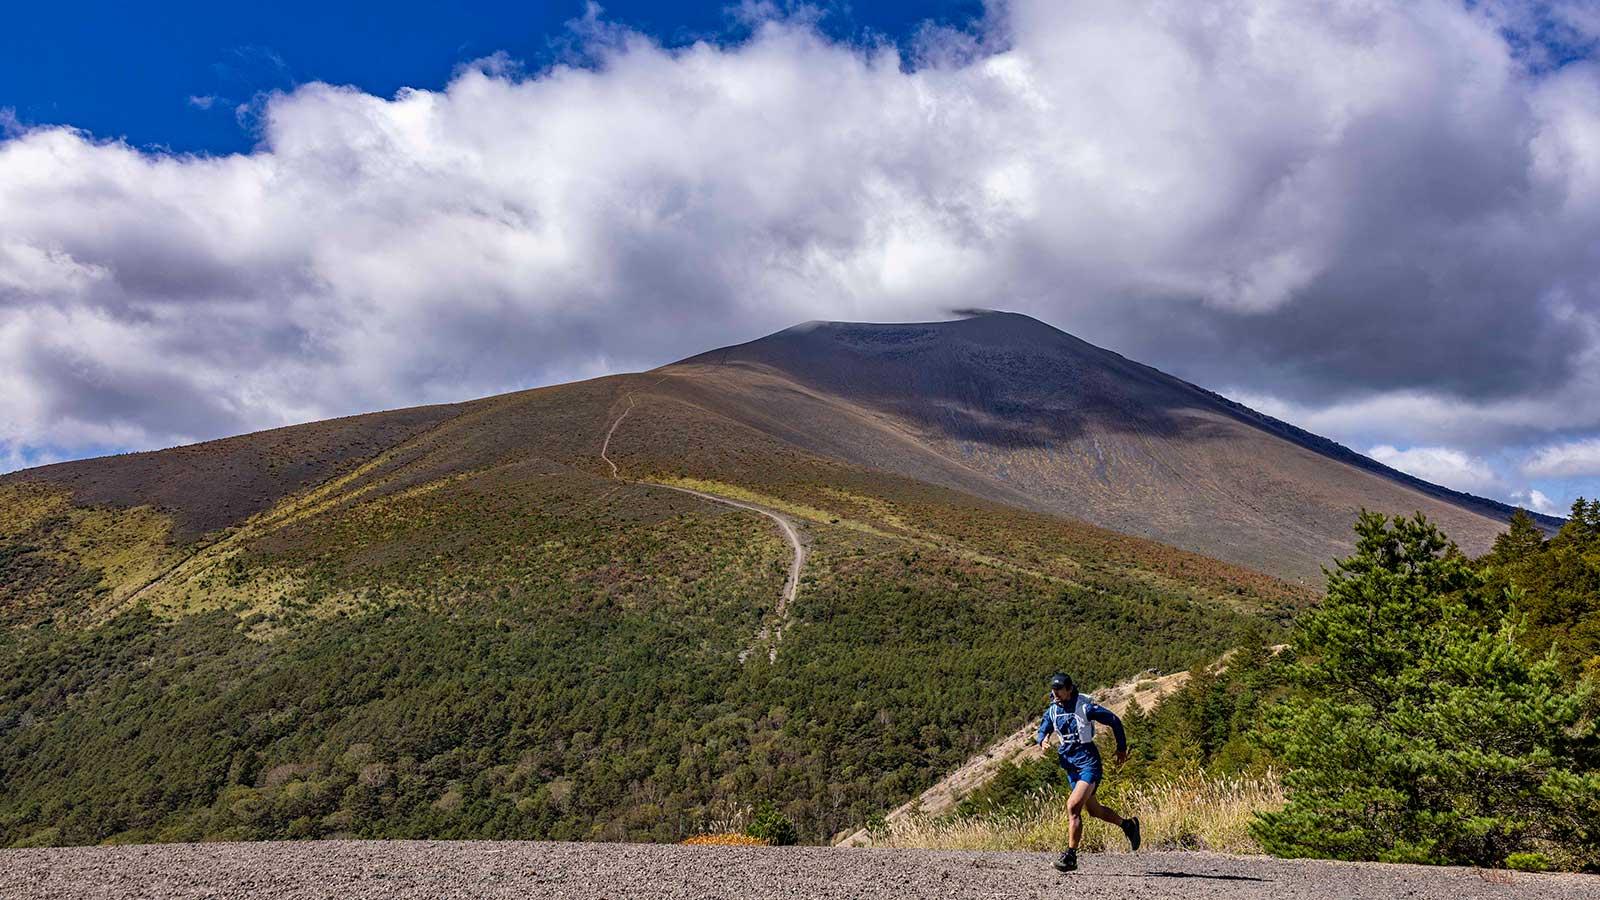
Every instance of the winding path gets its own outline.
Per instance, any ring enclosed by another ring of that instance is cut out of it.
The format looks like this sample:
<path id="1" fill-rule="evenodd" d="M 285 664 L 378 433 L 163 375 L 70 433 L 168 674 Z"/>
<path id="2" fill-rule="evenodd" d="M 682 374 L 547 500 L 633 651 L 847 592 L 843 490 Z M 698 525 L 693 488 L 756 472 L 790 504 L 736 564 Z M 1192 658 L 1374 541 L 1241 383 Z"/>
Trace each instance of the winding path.
<path id="1" fill-rule="evenodd" d="M 612 479 L 621 479 L 617 465 L 608 456 L 609 445 L 617 428 L 632 410 L 635 404 L 633 397 L 633 391 L 629 390 L 626 395 L 628 405 L 618 417 L 611 424 L 606 434 L 600 453 L 601 458 L 610 466 Z"/>
<path id="2" fill-rule="evenodd" d="M 761 644 L 770 642 L 768 654 L 769 662 L 775 661 L 790 606 L 796 597 L 807 552 L 798 527 L 791 518 L 773 509 L 748 502 L 735 500 L 684 487 L 656 482 L 640 481 L 635 483 L 671 490 L 691 495 L 704 500 L 761 514 L 775 522 L 792 548 L 793 556 L 787 578 L 774 614 L 776 624 L 770 627 L 764 625 L 756 635 L 754 643 L 740 652 L 738 658 L 741 663 Z M 610 467 L 612 479 L 624 480 L 616 464 L 608 455 L 609 445 L 618 427 L 633 409 L 636 404 L 631 389 L 626 395 L 628 405 L 609 427 L 602 445 L 600 456 Z"/>

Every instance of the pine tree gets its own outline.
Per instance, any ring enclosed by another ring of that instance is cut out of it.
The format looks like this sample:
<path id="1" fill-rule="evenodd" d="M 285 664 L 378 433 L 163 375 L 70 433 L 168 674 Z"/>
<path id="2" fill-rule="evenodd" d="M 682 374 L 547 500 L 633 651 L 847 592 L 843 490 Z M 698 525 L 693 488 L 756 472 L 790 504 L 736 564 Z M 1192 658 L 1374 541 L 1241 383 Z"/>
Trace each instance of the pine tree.
<path id="1" fill-rule="evenodd" d="M 1511 530 L 1497 538 L 1494 550 L 1478 561 L 1491 591 L 1485 597 L 1497 603 L 1492 610 L 1497 615 L 1508 606 L 1527 621 L 1522 636 L 1525 645 L 1541 651 L 1552 646 L 1569 676 L 1586 673 L 1600 678 L 1600 501 L 1576 500 L 1568 519 L 1554 537 L 1535 546 L 1530 533 L 1513 521 Z"/>
<path id="2" fill-rule="evenodd" d="M 1527 512 L 1519 507 L 1510 519 L 1508 530 L 1496 537 L 1487 561 L 1495 565 L 1502 565 L 1523 563 L 1544 549 L 1544 535 Z"/>
<path id="3" fill-rule="evenodd" d="M 1295 639 L 1299 691 L 1273 710 L 1261 740 L 1292 768 L 1286 778 L 1290 801 L 1285 810 L 1261 816 L 1253 830 L 1265 849 L 1277 855 L 1499 865 L 1513 852 L 1539 851 L 1573 867 L 1600 864 L 1600 784 L 1595 722 L 1584 712 L 1592 697 L 1592 684 L 1570 690 L 1553 655 L 1537 657 L 1520 643 L 1514 622 L 1486 630 L 1469 602 L 1483 583 L 1454 545 L 1423 517 L 1393 519 L 1365 512 L 1357 523 L 1357 550 L 1329 573 L 1326 599 L 1302 617 Z"/>
<path id="4" fill-rule="evenodd" d="M 1558 539 L 1581 545 L 1588 545 L 1600 539 L 1600 497 L 1592 502 L 1580 497 L 1574 501 L 1567 520 L 1557 534 Z"/>

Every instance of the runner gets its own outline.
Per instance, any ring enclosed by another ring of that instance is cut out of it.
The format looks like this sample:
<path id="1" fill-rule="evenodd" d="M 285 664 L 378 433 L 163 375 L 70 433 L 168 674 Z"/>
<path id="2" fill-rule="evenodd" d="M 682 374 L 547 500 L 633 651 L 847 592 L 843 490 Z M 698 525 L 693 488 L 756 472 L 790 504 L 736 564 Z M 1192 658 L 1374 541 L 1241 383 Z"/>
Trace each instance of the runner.
<path id="1" fill-rule="evenodd" d="M 1137 851 L 1141 843 L 1138 817 L 1126 818 L 1095 800 L 1095 794 L 1103 776 L 1102 760 L 1094 740 L 1094 726 L 1097 721 L 1112 728 L 1117 745 L 1116 760 L 1120 765 L 1127 760 L 1127 745 L 1123 725 L 1116 715 L 1077 691 L 1070 677 L 1062 673 L 1055 673 L 1050 682 L 1052 701 L 1045 712 L 1036 735 L 1036 742 L 1042 747 L 1051 731 L 1059 735 L 1058 763 L 1066 771 L 1071 787 L 1069 799 L 1069 845 L 1054 865 L 1059 872 L 1070 872 L 1077 868 L 1076 852 L 1082 837 L 1082 812 L 1086 810 L 1089 814 L 1121 829 L 1130 842 L 1132 850 Z"/>

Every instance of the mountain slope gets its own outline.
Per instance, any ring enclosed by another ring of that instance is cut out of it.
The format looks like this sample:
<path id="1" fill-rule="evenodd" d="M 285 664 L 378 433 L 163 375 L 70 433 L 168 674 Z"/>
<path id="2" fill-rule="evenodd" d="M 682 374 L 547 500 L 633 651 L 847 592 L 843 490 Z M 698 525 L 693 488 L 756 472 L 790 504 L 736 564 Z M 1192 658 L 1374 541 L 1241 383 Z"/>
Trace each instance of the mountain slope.
<path id="1" fill-rule="evenodd" d="M 814 323 L 694 357 L 664 370 L 715 382 L 723 396 L 742 398 L 742 412 L 754 421 L 812 420 L 817 397 L 846 404 L 857 414 L 832 420 L 831 429 L 795 429 L 785 437 L 821 453 L 1155 539 L 1305 583 L 1317 583 L 1321 566 L 1350 549 L 1349 524 L 1361 507 L 1395 513 L 1425 512 L 1471 552 L 1484 551 L 1513 510 L 1507 506 L 1431 485 L 1170 376 L 1079 340 L 1024 315 L 988 313 L 950 322 L 885 325 Z M 885 431 L 905 440 L 886 442 Z"/>
<path id="2" fill-rule="evenodd" d="M 605 472 L 596 456 L 606 428 L 628 408 L 624 394 L 654 407 L 624 428 L 617 448 L 647 470 L 694 470 L 696 477 L 716 478 L 730 467 L 754 475 L 766 461 L 798 453 L 957 489 L 1023 509 L 1057 514 L 1173 545 L 1315 586 L 1322 565 L 1350 549 L 1349 525 L 1359 508 L 1430 515 L 1470 552 L 1484 551 L 1511 508 L 1429 484 L 1021 315 L 990 313 L 950 322 L 891 325 L 816 323 L 694 357 L 641 376 L 614 377 L 462 403 L 333 420 L 166 451 L 60 464 L 0 477 L 0 484 L 40 480 L 68 488 L 81 504 L 150 505 L 173 513 L 173 538 L 183 542 L 244 521 L 298 491 L 335 476 L 381 494 L 447 474 L 534 458 L 584 471 Z M 708 422 L 730 434 L 711 440 Z"/>

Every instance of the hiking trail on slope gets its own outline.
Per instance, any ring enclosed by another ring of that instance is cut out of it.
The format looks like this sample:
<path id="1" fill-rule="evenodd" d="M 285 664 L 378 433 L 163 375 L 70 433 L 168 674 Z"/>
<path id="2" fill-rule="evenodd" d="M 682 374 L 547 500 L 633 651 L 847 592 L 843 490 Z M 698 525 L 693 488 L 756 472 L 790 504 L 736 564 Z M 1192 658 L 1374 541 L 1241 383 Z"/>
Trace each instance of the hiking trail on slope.
<path id="1" fill-rule="evenodd" d="M 752 645 L 740 651 L 738 658 L 742 664 L 757 647 L 768 643 L 768 662 L 775 662 L 789 608 L 797 593 L 807 552 L 800 530 L 790 517 L 771 508 L 743 501 L 735 500 L 688 488 L 648 481 L 636 481 L 637 484 L 671 490 L 691 495 L 704 500 L 760 514 L 774 521 L 792 548 L 793 556 L 786 581 L 774 614 L 775 623 L 771 626 L 763 625 L 756 635 Z M 609 446 L 618 427 L 635 407 L 634 391 L 630 390 L 625 394 L 628 405 L 609 427 L 602 445 L 600 456 L 610 467 L 612 479 L 626 481 L 615 462 L 609 456 Z"/>

